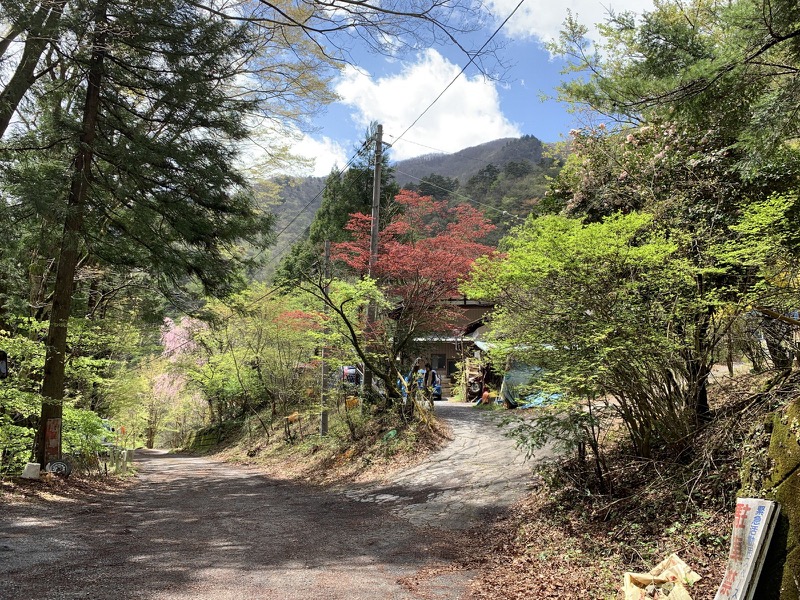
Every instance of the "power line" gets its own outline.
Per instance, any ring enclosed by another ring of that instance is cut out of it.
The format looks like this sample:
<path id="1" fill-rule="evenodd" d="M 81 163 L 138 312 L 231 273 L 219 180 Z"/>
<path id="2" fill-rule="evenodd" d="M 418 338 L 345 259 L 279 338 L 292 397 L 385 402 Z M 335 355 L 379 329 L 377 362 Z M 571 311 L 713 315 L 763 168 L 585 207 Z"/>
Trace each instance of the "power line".
<path id="1" fill-rule="evenodd" d="M 309 200 L 281 231 L 276 234 L 275 239 L 287 231 L 290 226 L 324 193 L 328 186 L 327 180 L 322 189 Z M 273 255 L 263 266 L 268 267 L 274 263 L 279 259 L 297 243 L 303 235 L 302 231 L 294 237 L 281 251 Z M 364 141 L 359 149 L 353 154 L 345 165 L 341 170 L 342 173 L 352 166 L 372 141 L 372 138 Z M 279 290 L 282 286 L 272 286 L 266 293 L 252 300 L 242 307 L 244 309 L 250 308 L 262 300 Z M 233 317 L 231 316 L 224 319 L 226 321 Z"/>
<path id="2" fill-rule="evenodd" d="M 512 11 L 497 28 L 481 47 L 477 52 L 473 53 L 469 60 L 459 72 L 445 87 L 437 96 L 403 132 L 398 136 L 394 138 L 394 143 L 402 139 L 433 106 L 437 103 L 450 87 L 454 84 L 470 65 L 474 63 L 475 59 L 488 45 L 507 23 L 510 19 L 517 11 L 521 7 L 525 0 L 521 0 Z"/>
<path id="3" fill-rule="evenodd" d="M 449 154 L 449 152 L 445 150 L 437 148 L 411 140 L 405 139 L 403 142 L 408 143 L 432 150 L 438 153 L 445 154 Z M 396 138 L 395 143 L 398 141 Z M 471 159 L 474 160 L 480 160 L 478 159 Z"/>
<path id="4" fill-rule="evenodd" d="M 324 193 L 328 186 L 327 179 L 322 189 L 309 200 L 300 210 L 275 236 L 276 241 L 282 234 L 286 232 L 291 225 Z M 353 156 L 352 156 L 341 170 L 342 173 L 347 170 L 363 152 L 372 140 L 365 140 Z M 262 248 L 252 259 L 256 259 L 262 255 L 266 248 Z M 265 264 L 266 267 L 274 262 L 275 257 Z M 296 236 L 290 245 L 294 244 L 300 237 Z"/>
<path id="5" fill-rule="evenodd" d="M 399 136 L 394 137 L 394 143 L 400 141 L 437 102 L 444 94 L 458 79 L 475 60 L 502 29 L 526 0 L 520 0 L 511 12 L 495 30 L 478 51 L 473 54 L 469 60 L 459 72 L 436 97 Z M 327 190 L 327 180 L 325 186 L 301 208 L 299 212 L 275 235 L 276 240 Z M 341 172 L 346 171 L 362 153 L 367 146 L 372 140 L 366 140 L 359 149 L 349 160 Z M 488 205 L 481 205 L 505 214 L 511 214 Z M 410 142 L 433 150 L 442 151 L 416 142 Z M 462 196 L 469 201 L 480 204 L 470 198 Z M 273 263 L 274 259 L 266 264 Z M 403 173 L 405 175 L 411 177 L 409 174 Z"/>
<path id="6" fill-rule="evenodd" d="M 281 231 L 276 234 L 276 239 L 290 227 L 326 190 L 328 185 L 326 180 L 325 186 L 308 202 L 300 210 L 284 227 Z M 345 166 L 340 170 L 343 172 L 353 165 L 355 161 L 363 152 L 372 140 L 366 140 L 355 154 L 350 158 Z"/>

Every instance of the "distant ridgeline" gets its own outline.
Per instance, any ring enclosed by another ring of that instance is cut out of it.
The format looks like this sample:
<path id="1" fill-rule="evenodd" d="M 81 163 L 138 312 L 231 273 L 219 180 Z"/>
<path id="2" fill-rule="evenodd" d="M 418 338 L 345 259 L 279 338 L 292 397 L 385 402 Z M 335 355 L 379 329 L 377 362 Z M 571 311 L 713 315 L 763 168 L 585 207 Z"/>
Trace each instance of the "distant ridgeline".
<path id="1" fill-rule="evenodd" d="M 532 136 L 517 138 L 503 138 L 465 149 L 452 154 L 430 154 L 393 163 L 394 177 L 399 185 L 439 199 L 448 198 L 455 203 L 470 203 L 484 212 L 499 227 L 486 241 L 494 245 L 513 226 L 533 212 L 542 212 L 548 209 L 541 202 L 547 188 L 547 178 L 555 176 L 564 162 L 553 148 Z M 278 177 L 256 187 L 257 191 L 276 218 L 275 232 L 281 232 L 272 251 L 273 259 L 259 278 L 269 278 L 280 259 L 296 241 L 305 235 L 320 205 L 326 177 L 308 177 L 304 178 Z"/>
<path id="2" fill-rule="evenodd" d="M 458 180 L 462 187 L 490 163 L 501 169 L 506 165 L 513 162 L 520 163 L 526 162 L 532 165 L 538 165 L 542 159 L 546 149 L 545 145 L 534 136 L 524 136 L 520 138 L 503 138 L 465 149 L 452 154 L 430 154 L 397 162 L 395 166 L 395 178 L 400 185 L 407 188 L 407 184 L 418 184 L 421 179 L 433 173 L 437 175 Z"/>

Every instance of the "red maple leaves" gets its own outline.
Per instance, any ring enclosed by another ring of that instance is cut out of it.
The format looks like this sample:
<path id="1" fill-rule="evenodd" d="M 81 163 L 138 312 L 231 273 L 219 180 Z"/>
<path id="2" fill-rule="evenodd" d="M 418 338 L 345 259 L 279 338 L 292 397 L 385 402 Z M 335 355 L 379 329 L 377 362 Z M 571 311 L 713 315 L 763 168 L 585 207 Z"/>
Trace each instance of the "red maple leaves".
<path id="1" fill-rule="evenodd" d="M 467 276 L 474 261 L 478 257 L 492 253 L 493 248 L 479 241 L 496 228 L 481 212 L 467 205 L 448 207 L 446 201 L 435 201 L 431 196 L 421 196 L 413 191 L 403 190 L 393 199 L 399 209 L 379 235 L 378 257 L 373 277 L 388 295 L 396 300 L 405 312 L 412 312 L 419 324 L 435 330 L 446 330 L 446 317 L 440 301 L 458 296 L 458 284 Z M 371 216 L 355 212 L 345 228 L 353 234 L 352 241 L 333 244 L 331 251 L 332 259 L 342 261 L 361 275 L 368 274 Z M 436 319 L 426 319 L 424 315 L 435 308 Z"/>

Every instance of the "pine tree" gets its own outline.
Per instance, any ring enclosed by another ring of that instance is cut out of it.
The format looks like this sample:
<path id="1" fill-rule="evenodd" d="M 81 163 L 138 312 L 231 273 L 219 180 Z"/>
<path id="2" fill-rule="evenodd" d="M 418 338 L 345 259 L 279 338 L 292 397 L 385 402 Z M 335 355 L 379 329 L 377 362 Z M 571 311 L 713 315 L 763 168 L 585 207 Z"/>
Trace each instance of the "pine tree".
<path id="1" fill-rule="evenodd" d="M 99 0 L 93 6 L 90 50 L 77 49 L 67 77 L 57 87 L 41 86 L 39 104 L 49 117 L 41 121 L 43 126 L 28 136 L 56 149 L 71 177 L 67 186 L 52 180 L 54 206 L 63 198 L 61 244 L 55 278 L 42 392 L 44 401 L 38 436 L 37 461 L 46 462 L 44 438 L 48 421 L 60 419 L 63 395 L 67 329 L 71 310 L 76 269 L 87 257 L 118 269 L 143 270 L 165 290 L 180 289 L 197 280 L 206 293 L 225 294 L 236 288 L 241 260 L 235 244 L 240 238 L 268 240 L 271 217 L 257 213 L 242 174 L 235 169 L 236 144 L 248 135 L 246 116 L 258 108 L 259 98 L 231 94 L 241 73 L 235 66 L 256 44 L 244 27 L 186 9 L 182 2 L 144 2 L 132 7 Z"/>

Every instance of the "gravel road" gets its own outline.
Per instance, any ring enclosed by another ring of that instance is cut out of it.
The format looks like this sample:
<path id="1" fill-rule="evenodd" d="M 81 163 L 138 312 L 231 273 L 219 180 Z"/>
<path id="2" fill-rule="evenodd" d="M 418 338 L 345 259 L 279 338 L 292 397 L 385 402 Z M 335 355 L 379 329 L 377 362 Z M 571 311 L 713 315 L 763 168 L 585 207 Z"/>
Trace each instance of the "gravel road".
<path id="1" fill-rule="evenodd" d="M 100 495 L 91 502 L 38 502 L 0 506 L 0 599 L 214 599 L 337 599 L 358 600 L 426 598 L 449 599 L 464 598 L 471 573 L 463 570 L 446 571 L 409 582 L 422 568 L 449 562 L 455 556 L 462 531 L 503 510 L 526 493 L 531 468 L 489 420 L 490 416 L 467 405 L 440 403 L 436 411 L 453 427 L 454 441 L 411 469 L 392 475 L 392 481 L 350 487 L 324 488 L 272 479 L 254 469 L 227 465 L 209 458 L 172 455 L 157 451 L 140 451 L 137 458 L 140 483 L 130 490 Z"/>

